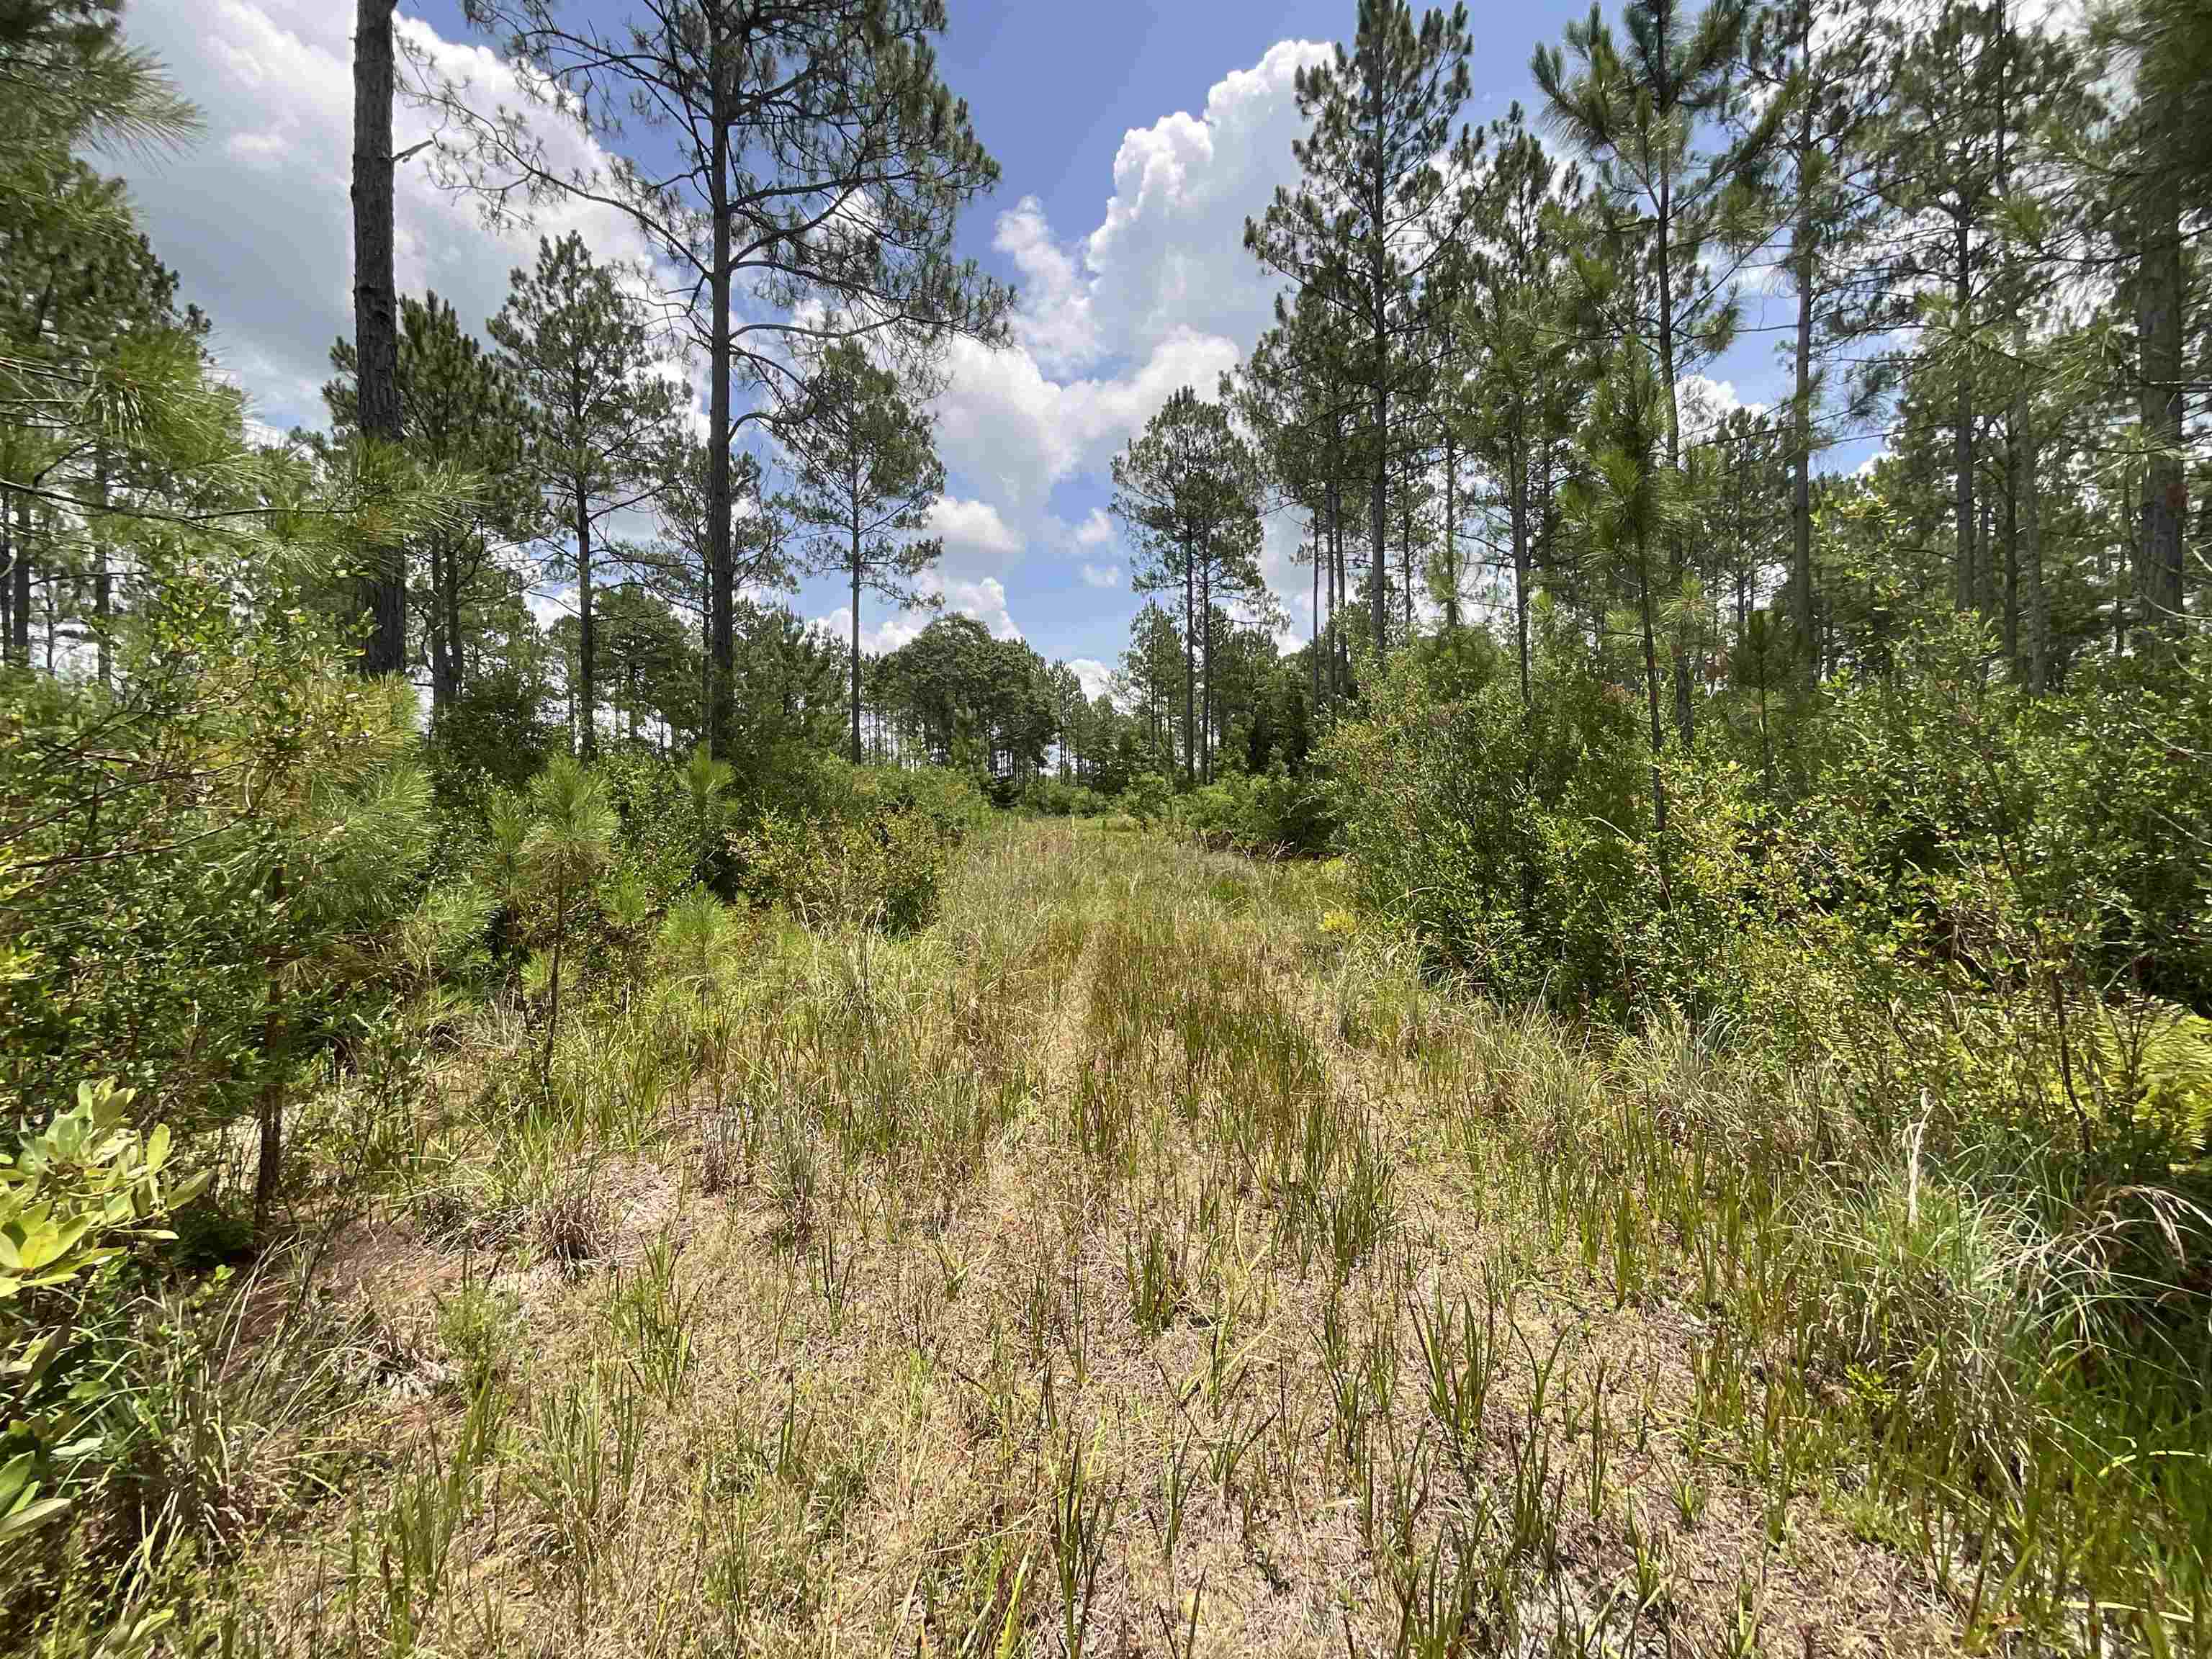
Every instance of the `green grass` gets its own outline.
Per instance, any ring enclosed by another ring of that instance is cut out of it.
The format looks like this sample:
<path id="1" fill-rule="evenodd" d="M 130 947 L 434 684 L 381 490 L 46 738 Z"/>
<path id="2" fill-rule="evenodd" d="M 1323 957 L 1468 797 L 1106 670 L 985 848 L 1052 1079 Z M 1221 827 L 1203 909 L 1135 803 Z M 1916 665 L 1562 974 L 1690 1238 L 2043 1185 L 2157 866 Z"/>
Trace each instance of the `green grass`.
<path id="1" fill-rule="evenodd" d="M 540 1085 L 541 1030 L 494 1007 L 453 1027 L 396 1133 L 337 1093 L 313 1115 L 366 1214 L 317 1273 L 333 1313 L 287 1328 L 293 1394 L 240 1395 L 233 1462 L 267 1472 L 222 1526 L 173 1525 L 117 1576 L 100 1539 L 81 1539 L 62 1605 L 175 1608 L 165 1641 L 298 1653 L 1345 1654 L 2206 1650 L 2212 1516 L 2200 1309 L 2161 1326 L 2132 1296 L 2159 1220 L 2106 1194 L 2100 1222 L 2062 1231 L 2032 1202 L 1861 1136 L 1847 1101 L 1672 1026 L 1616 1040 L 1422 983 L 1401 946 L 1350 927 L 1332 867 L 1249 863 L 1096 825 L 1000 825 L 970 843 L 933 925 L 901 939 L 692 914 L 645 978 L 567 1010 Z"/>

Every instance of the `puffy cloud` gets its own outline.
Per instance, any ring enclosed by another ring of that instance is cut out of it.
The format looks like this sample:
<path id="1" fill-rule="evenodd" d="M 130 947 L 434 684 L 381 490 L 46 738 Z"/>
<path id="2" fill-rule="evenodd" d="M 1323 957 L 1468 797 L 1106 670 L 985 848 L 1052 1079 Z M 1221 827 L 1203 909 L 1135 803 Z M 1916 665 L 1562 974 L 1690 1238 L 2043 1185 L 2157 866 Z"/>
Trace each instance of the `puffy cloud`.
<path id="1" fill-rule="evenodd" d="M 1327 46 L 1294 40 L 1273 46 L 1254 68 L 1231 72 L 1212 88 L 1202 113 L 1177 112 L 1126 134 L 1115 161 L 1113 191 L 1100 224 L 1074 243 L 1058 240 L 1036 198 L 1025 197 L 998 218 L 994 245 L 1015 264 L 1024 286 L 1012 350 L 993 353 L 967 343 L 954 346 L 948 386 L 938 406 L 939 446 L 949 466 L 1021 524 L 1039 525 L 1053 488 L 1076 475 L 1096 471 L 1182 385 L 1209 393 L 1268 321 L 1279 283 L 1243 250 L 1242 228 L 1297 171 L 1290 143 L 1301 129 L 1293 93 L 1297 70 L 1327 57 Z M 1079 550 L 1103 546 L 1112 528 L 1095 508 L 1076 532 Z"/>
<path id="2" fill-rule="evenodd" d="M 975 581 L 956 580 L 946 582 L 943 592 L 945 609 L 983 623 L 996 638 L 1015 640 L 1024 637 L 1010 616 L 1005 587 L 995 577 L 986 577 Z"/>
<path id="3" fill-rule="evenodd" d="M 996 507 L 986 501 L 945 495 L 936 501 L 928 515 L 927 532 L 943 539 L 948 558 L 967 569 L 985 562 L 1002 568 L 1022 551 L 1023 541 L 1006 524 Z"/>
<path id="4" fill-rule="evenodd" d="M 1729 416 L 1739 409 L 1746 409 L 1755 414 L 1762 412 L 1765 405 L 1742 398 L 1733 381 L 1692 373 L 1677 380 L 1677 407 L 1684 440 L 1693 443 L 1711 435 Z"/>
<path id="5" fill-rule="evenodd" d="M 1113 671 L 1109 665 L 1091 658 L 1070 659 L 1066 665 L 1075 675 L 1086 698 L 1094 700 L 1110 690 Z"/>
<path id="6" fill-rule="evenodd" d="M 1249 342 L 1269 319 L 1277 283 L 1243 247 L 1243 222 L 1263 211 L 1275 186 L 1297 176 L 1291 143 L 1304 129 L 1294 100 L 1298 70 L 1328 59 L 1332 49 L 1318 42 L 1284 41 L 1271 47 L 1255 68 L 1231 72 L 1211 88 L 1201 116 L 1180 112 L 1126 134 L 1114 163 L 1115 190 L 1103 221 L 1085 241 L 1085 264 L 1093 275 L 1090 306 L 1108 349 L 1139 352 L 1182 329 Z"/>
<path id="7" fill-rule="evenodd" d="M 1211 391 L 1222 373 L 1237 363 L 1242 349 L 1235 340 L 1184 330 L 1166 338 L 1134 372 L 1123 376 L 1054 381 L 1024 348 L 993 352 L 969 342 L 956 342 L 950 355 L 951 380 L 936 409 L 939 445 L 947 465 L 980 491 L 1002 503 L 1014 522 L 1036 523 L 1053 487 L 1081 471 L 1097 470 L 1183 385 Z"/>
<path id="8" fill-rule="evenodd" d="M 1118 565 L 1098 566 L 1086 561 L 1080 568 L 1081 577 L 1085 585 L 1095 588 L 1109 589 L 1121 586 L 1121 571 Z"/>
<path id="9" fill-rule="evenodd" d="M 350 179 L 353 9 L 313 0 L 138 0 L 127 19 L 131 42 L 157 54 L 207 120 L 203 139 L 181 155 L 131 154 L 118 158 L 154 246 L 180 276 L 184 295 L 210 313 L 219 358 L 252 396 L 259 416 L 280 428 L 322 421 L 319 392 L 332 340 L 352 332 Z M 509 269 L 532 258 L 538 234 L 580 229 L 601 258 L 641 260 L 648 250 L 629 222 L 608 209 L 562 207 L 546 211 L 536 230 L 495 232 L 432 183 L 421 157 L 400 167 L 396 182 L 395 273 L 403 293 L 434 289 L 453 303 L 465 325 L 477 326 L 503 302 Z M 402 17 L 398 29 L 444 70 L 469 73 L 489 94 L 512 94 L 514 81 L 489 52 L 443 40 L 426 22 Z M 395 147 L 403 149 L 430 135 L 430 117 L 402 99 L 395 112 Z M 554 123 L 546 131 L 558 156 L 587 163 L 593 154 L 582 137 Z"/>
<path id="10" fill-rule="evenodd" d="M 930 619 L 926 614 L 901 611 L 870 623 L 864 611 L 860 637 L 864 653 L 878 654 L 896 650 L 919 635 Z M 808 628 L 841 644 L 849 640 L 851 630 L 850 611 L 838 611 L 810 619 Z"/>
<path id="11" fill-rule="evenodd" d="M 1031 195 L 998 217 L 993 246 L 1013 262 L 1021 279 L 1021 303 L 1014 319 L 1015 335 L 1042 369 L 1058 374 L 1095 362 L 1101 347 L 1092 319 L 1088 287 L 1073 256 L 1054 241 L 1040 203 Z"/>
<path id="12" fill-rule="evenodd" d="M 1093 508 L 1073 532 L 1072 538 L 1078 548 L 1092 549 L 1103 546 L 1112 540 L 1115 532 L 1111 523 L 1103 509 Z"/>

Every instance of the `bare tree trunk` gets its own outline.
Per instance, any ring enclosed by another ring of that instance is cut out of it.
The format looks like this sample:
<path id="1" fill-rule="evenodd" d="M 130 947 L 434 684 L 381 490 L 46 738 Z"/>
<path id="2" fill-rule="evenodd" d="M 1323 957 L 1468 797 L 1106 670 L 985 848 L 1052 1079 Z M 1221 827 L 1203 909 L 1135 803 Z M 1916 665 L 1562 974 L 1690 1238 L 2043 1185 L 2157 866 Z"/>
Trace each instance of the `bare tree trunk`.
<path id="1" fill-rule="evenodd" d="M 94 613 L 98 677 L 102 688 L 112 689 L 114 681 L 111 629 L 112 610 L 112 574 L 105 524 L 96 520 L 90 534 L 94 563 Z M 110 503 L 109 458 L 105 443 L 96 447 L 94 471 L 96 507 L 103 514 Z"/>
<path id="2" fill-rule="evenodd" d="M 1455 493 L 1456 474 L 1455 438 L 1448 417 L 1445 422 L 1444 447 L 1445 517 L 1443 553 L 1446 580 L 1445 627 L 1448 634 L 1455 634 L 1459 627 L 1459 593 L 1460 576 L 1456 554 Z"/>
<path id="3" fill-rule="evenodd" d="M 1793 409 L 1792 530 L 1790 611 L 1798 633 L 1797 649 L 1803 674 L 1809 683 L 1818 678 L 1818 653 L 1815 642 L 1811 552 L 1810 490 L 1812 373 L 1811 360 L 1815 269 L 1813 198 L 1804 183 L 1814 149 L 1814 100 L 1808 94 L 1802 101 L 1796 169 L 1799 208 L 1796 228 L 1796 281 L 1798 300 L 1795 346 L 1795 393 Z M 1812 0 L 1799 0 L 1799 59 L 1810 74 Z"/>
<path id="4" fill-rule="evenodd" d="M 15 662 L 14 618 L 15 614 L 15 570 L 18 548 L 13 533 L 12 493 L 0 489 L 0 665 Z"/>
<path id="5" fill-rule="evenodd" d="M 398 381 L 398 325 L 394 263 L 394 166 L 392 145 L 394 69 L 392 18 L 395 0 L 359 0 L 355 50 L 355 130 L 351 194 L 355 243 L 355 297 L 359 418 L 363 436 L 395 448 L 404 437 Z M 364 570 L 357 580 L 357 603 L 369 624 L 358 667 L 368 678 L 403 672 L 405 665 L 405 554 L 397 544 L 363 550 Z"/>
<path id="6" fill-rule="evenodd" d="M 448 684 L 447 698 L 449 704 L 457 702 L 467 679 L 462 623 L 461 583 L 458 547 L 447 545 L 440 601 L 443 610 L 447 648 Z"/>
<path id="7" fill-rule="evenodd" d="M 2187 508 L 2187 488 L 2181 452 L 2184 435 L 2184 323 L 2183 264 L 2178 200 L 2171 197 L 2144 214 L 2137 299 L 2142 426 L 2148 452 L 2143 486 L 2136 587 L 2142 623 L 2154 629 L 2172 632 L 2183 611 L 2183 531 Z"/>
<path id="8" fill-rule="evenodd" d="M 2008 408 L 2006 422 L 2003 562 L 2001 575 L 2002 648 L 2009 669 L 2016 679 L 2024 678 L 2024 665 L 2021 658 L 2019 550 L 2023 457 L 2022 430 L 2025 422 L 2025 390 L 2016 384 Z"/>
<path id="9" fill-rule="evenodd" d="M 257 1100 L 258 1145 L 254 1204 L 254 1234 L 257 1243 L 266 1241 L 281 1186 L 284 1078 L 282 1060 L 287 1043 L 287 1017 L 281 981 L 280 963 L 273 958 L 264 965 L 268 976 L 261 1048 L 264 1064 L 269 1067 Z M 272 907 L 280 906 L 284 896 L 285 869 L 280 862 L 271 872 L 266 890 Z"/>
<path id="10" fill-rule="evenodd" d="M 1201 566 L 1200 592 L 1204 671 L 1204 696 L 1200 746 L 1204 771 L 1204 781 L 1209 784 L 1213 781 L 1214 666 L 1211 624 L 1210 564 Z"/>
<path id="11" fill-rule="evenodd" d="M 597 679 L 595 609 L 593 600 L 592 529 L 588 507 L 588 485 L 580 475 L 571 482 L 572 499 L 577 549 L 580 675 L 581 713 L 580 757 L 588 763 L 597 753 Z"/>
<path id="12" fill-rule="evenodd" d="M 434 532 L 428 539 L 432 607 L 426 629 L 429 659 L 434 724 L 445 714 L 451 702 L 449 659 L 453 641 L 447 624 L 445 599 L 447 573 L 454 556 L 445 534 Z"/>
<path id="13" fill-rule="evenodd" d="M 1196 677 L 1194 653 L 1196 624 L 1194 612 L 1195 574 L 1191 538 L 1186 530 L 1182 548 L 1186 580 L 1186 626 L 1184 631 L 1186 682 L 1185 691 L 1184 761 L 1186 781 L 1194 784 L 1197 779 L 1195 738 L 1196 718 L 1195 692 Z"/>
<path id="14" fill-rule="evenodd" d="M 1411 508 L 1411 481 L 1409 476 L 1407 498 L 1401 505 L 1401 557 L 1405 628 L 1404 645 L 1409 648 L 1414 641 L 1415 626 L 1412 514 Z"/>
<path id="15" fill-rule="evenodd" d="M 714 757 L 730 761 L 735 740 L 733 506 L 729 452 L 731 434 L 731 232 L 728 199 L 730 161 L 726 77 L 720 7 L 706 7 L 710 79 L 709 118 L 713 125 L 710 187 L 711 242 L 710 400 L 708 483 L 708 565 L 711 694 L 708 715 L 709 751 Z"/>
<path id="16" fill-rule="evenodd" d="M 853 529 L 850 553 L 851 598 L 850 635 L 851 655 L 850 665 L 851 703 L 850 714 L 852 759 L 856 765 L 862 763 L 860 708 L 861 704 L 861 658 L 860 654 L 861 548 L 857 514 Z M 1065 730 L 1065 713 L 1061 718 Z"/>
<path id="17" fill-rule="evenodd" d="M 1369 268 L 1370 319 L 1374 332 L 1372 404 L 1374 457 L 1370 508 L 1373 561 L 1371 590 L 1375 648 L 1378 665 L 1387 657 L 1387 476 L 1389 461 L 1389 362 L 1388 331 L 1389 295 L 1383 234 L 1386 212 L 1381 76 L 1371 70 L 1369 75 L 1376 148 L 1370 178 Z"/>
<path id="18" fill-rule="evenodd" d="M 1310 514 L 1310 537 L 1312 557 L 1312 574 L 1310 655 L 1312 705 L 1317 714 L 1321 704 L 1321 577 L 1324 556 L 1320 520 L 1318 514 Z"/>
<path id="19" fill-rule="evenodd" d="M 1970 328 L 1972 300 L 1970 227 L 1963 212 L 1956 222 L 1954 286 L 1960 344 L 1957 365 L 1958 383 L 1954 439 L 1954 495 L 1957 544 L 1955 607 L 1961 611 L 1973 608 L 1978 591 L 1975 562 L 1974 397 L 1972 370 L 1965 339 Z"/>
<path id="20" fill-rule="evenodd" d="M 2031 696 L 2042 696 L 2048 688 L 2050 620 L 2042 556 L 2039 479 L 2040 448 L 2031 404 L 2024 399 L 2021 426 L 2021 537 L 2019 556 L 2022 582 L 2027 661 L 2025 683 Z"/>
<path id="21" fill-rule="evenodd" d="M 1516 633 L 1520 692 L 1525 718 L 1533 708 L 1529 629 L 1529 588 L 1531 570 L 1525 441 L 1519 429 L 1523 417 L 1517 414 L 1507 441 L 1509 510 L 1515 585 Z"/>
<path id="22" fill-rule="evenodd" d="M 9 659 L 22 668 L 31 668 L 30 619 L 32 606 L 32 528 L 30 499 L 24 492 L 15 491 L 14 495 L 15 522 L 14 556 L 11 563 Z"/>

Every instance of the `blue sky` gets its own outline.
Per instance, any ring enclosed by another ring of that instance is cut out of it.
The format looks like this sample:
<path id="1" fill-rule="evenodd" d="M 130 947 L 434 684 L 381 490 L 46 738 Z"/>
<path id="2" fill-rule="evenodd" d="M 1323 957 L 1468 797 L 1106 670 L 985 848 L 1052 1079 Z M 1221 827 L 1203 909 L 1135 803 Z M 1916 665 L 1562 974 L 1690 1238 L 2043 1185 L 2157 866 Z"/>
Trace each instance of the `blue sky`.
<path id="1" fill-rule="evenodd" d="M 945 602 L 1096 676 L 1119 654 L 1134 609 L 1127 550 L 1107 514 L 1109 459 L 1179 384 L 1211 388 L 1265 325 L 1273 286 L 1241 248 L 1241 223 L 1293 175 L 1291 76 L 1353 23 L 1353 1 L 1127 0 L 1088 6 L 1049 0 L 951 0 L 939 63 L 1001 168 L 1002 185 L 963 222 L 963 249 L 1023 289 L 1015 348 L 1000 354 L 957 349 L 938 425 L 950 486 L 936 526 L 945 539 Z M 131 0 L 127 28 L 161 56 L 209 118 L 204 141 L 183 157 L 124 159 L 155 246 L 216 322 L 216 350 L 272 426 L 317 422 L 328 343 L 349 327 L 349 31 L 353 8 L 331 0 Z M 403 177 L 398 209 L 401 286 L 437 289 L 471 323 L 491 313 L 532 239 L 495 235 L 417 177 Z M 1516 98 L 1530 103 L 1529 54 L 1587 6 L 1540 3 L 1475 9 L 1471 121 L 1488 120 Z M 403 0 L 402 17 L 451 63 L 476 48 L 449 0 Z M 1775 372 L 1768 341 L 1755 335 L 1711 372 L 1748 401 L 1771 397 Z M 1286 523 L 1270 531 L 1269 570 L 1303 634 L 1305 585 L 1286 562 L 1297 532 Z M 590 213 L 555 216 L 613 253 L 643 252 L 627 227 Z M 894 645 L 927 620 L 865 611 L 870 643 Z M 795 597 L 802 616 L 831 617 L 840 599 L 824 582 Z M 403 110 L 398 139 L 408 143 L 422 118 Z"/>

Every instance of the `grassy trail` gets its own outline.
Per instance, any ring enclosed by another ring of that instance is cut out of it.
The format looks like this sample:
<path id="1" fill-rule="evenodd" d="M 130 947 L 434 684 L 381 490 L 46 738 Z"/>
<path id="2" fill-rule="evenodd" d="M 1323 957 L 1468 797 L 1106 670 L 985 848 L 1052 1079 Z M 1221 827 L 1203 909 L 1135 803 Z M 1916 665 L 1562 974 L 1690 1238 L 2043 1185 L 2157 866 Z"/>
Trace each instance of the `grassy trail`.
<path id="1" fill-rule="evenodd" d="M 1596 1053 L 1540 1018 L 1514 1019 L 1425 992 L 1383 946 L 1352 939 L 1327 870 L 1258 866 L 1079 826 L 1012 825 L 972 849 L 939 921 L 904 941 L 759 922 L 692 977 L 655 981 L 564 1024 L 549 1103 L 500 1086 L 530 1035 L 482 1021 L 424 1073 L 396 1128 L 355 1099 L 325 1102 L 326 1133 L 356 1135 L 348 1167 L 386 1171 L 390 1196 L 337 1241 L 295 1334 L 373 1358 L 353 1393 L 318 1395 L 270 1467 L 327 1481 L 331 1494 L 251 1532 L 222 1614 L 267 1650 L 460 1654 L 1031 1654 L 1877 1653 L 1948 1647 L 1974 1566 L 1945 1592 L 1901 1553 L 1900 1515 L 1838 1473 L 1815 1386 L 1731 1320 L 1743 1279 L 1775 1270 L 1755 1178 L 1699 1164 L 1716 1147 L 1686 1126 L 1723 1116 L 1693 1043 Z"/>

